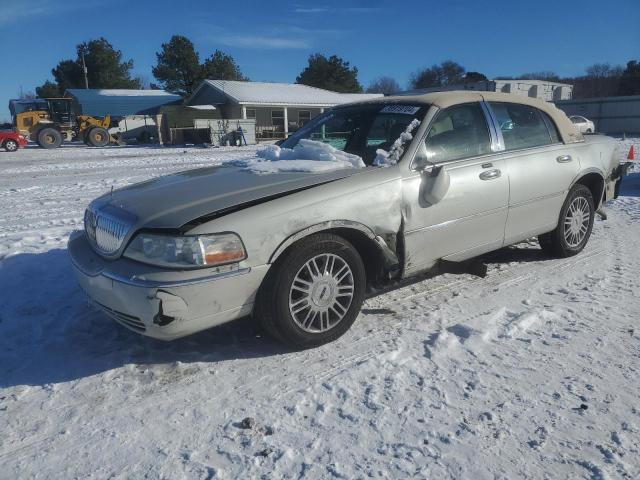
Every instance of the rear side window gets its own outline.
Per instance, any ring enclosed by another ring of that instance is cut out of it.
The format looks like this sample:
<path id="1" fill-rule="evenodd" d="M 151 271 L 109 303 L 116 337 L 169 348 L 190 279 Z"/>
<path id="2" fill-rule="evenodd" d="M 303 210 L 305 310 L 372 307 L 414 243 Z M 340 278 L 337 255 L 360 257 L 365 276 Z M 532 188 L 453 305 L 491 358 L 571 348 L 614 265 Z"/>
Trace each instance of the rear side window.
<path id="1" fill-rule="evenodd" d="M 551 138 L 551 143 L 559 143 L 561 142 L 558 129 L 555 123 L 547 113 L 541 111 L 540 112 L 547 127 L 549 134 Z"/>
<path id="2" fill-rule="evenodd" d="M 514 150 L 547 145 L 553 143 L 557 143 L 559 139 L 557 130 L 550 119 L 545 119 L 545 114 L 536 108 L 522 104 L 489 102 L 495 115 L 503 136 L 506 150 Z M 547 125 L 547 121 L 554 127 L 555 139 L 551 133 Z"/>
<path id="3" fill-rule="evenodd" d="M 483 155 L 491 152 L 491 141 L 485 117 L 479 103 L 470 103 L 447 108 L 439 113 L 431 127 L 426 139 L 427 156 L 430 162 L 436 163 L 450 161 Z"/>

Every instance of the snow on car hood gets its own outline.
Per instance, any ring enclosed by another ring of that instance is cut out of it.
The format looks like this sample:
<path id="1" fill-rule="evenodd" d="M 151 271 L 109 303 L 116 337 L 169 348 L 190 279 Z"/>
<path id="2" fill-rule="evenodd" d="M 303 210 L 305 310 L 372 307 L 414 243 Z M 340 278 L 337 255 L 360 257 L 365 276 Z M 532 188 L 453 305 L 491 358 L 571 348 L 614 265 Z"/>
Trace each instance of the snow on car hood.
<path id="1" fill-rule="evenodd" d="M 263 161 L 251 162 L 246 168 L 257 173 L 273 173 L 279 171 L 307 171 L 314 172 L 335 170 L 345 168 L 364 168 L 365 165 L 361 157 L 337 149 L 330 145 L 317 141 L 302 138 L 292 149 L 272 145 L 257 153 L 258 157 L 264 159 Z"/>
<path id="2" fill-rule="evenodd" d="M 360 171 L 356 169 L 344 169 L 323 173 L 293 172 L 279 172 L 268 175 L 258 175 L 241 166 L 208 167 L 160 177 L 124 188 L 102 196 L 94 201 L 96 206 L 110 204 L 137 216 L 136 228 L 178 228 L 205 215 L 209 215 L 228 208 L 343 178 Z"/>

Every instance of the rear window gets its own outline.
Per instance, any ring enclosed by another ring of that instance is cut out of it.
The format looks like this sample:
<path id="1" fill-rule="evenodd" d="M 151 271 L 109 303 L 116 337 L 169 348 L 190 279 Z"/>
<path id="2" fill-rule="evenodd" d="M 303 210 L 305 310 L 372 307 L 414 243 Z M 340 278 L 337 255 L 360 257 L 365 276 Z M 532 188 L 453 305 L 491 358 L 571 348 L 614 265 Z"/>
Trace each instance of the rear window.
<path id="1" fill-rule="evenodd" d="M 557 129 L 550 118 L 543 112 L 534 107 L 520 104 L 490 102 L 491 107 L 496 117 L 502 133 L 506 150 L 514 150 L 542 146 L 559 142 L 559 137 Z"/>

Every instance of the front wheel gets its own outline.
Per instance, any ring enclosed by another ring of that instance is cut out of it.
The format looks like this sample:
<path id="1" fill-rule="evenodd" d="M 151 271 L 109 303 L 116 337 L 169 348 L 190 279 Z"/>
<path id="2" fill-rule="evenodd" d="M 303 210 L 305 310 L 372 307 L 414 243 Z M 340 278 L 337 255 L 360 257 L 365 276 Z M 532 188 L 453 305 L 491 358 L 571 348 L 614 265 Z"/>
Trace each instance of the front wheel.
<path id="1" fill-rule="evenodd" d="M 586 246 L 592 230 L 595 211 L 593 197 L 590 190 L 585 185 L 577 184 L 569 192 L 561 210 L 558 225 L 554 231 L 538 236 L 541 248 L 547 253 L 560 257 L 568 257 L 579 253 Z"/>
<path id="2" fill-rule="evenodd" d="M 109 145 L 110 137 L 108 132 L 105 128 L 96 126 L 90 129 L 86 136 L 87 142 L 90 146 L 99 147 L 103 147 Z"/>
<path id="3" fill-rule="evenodd" d="M 363 262 L 355 248 L 343 238 L 333 234 L 314 234 L 302 240 L 290 248 L 283 258 L 279 260 L 265 280 L 258 297 L 256 313 L 264 330 L 275 338 L 295 348 L 306 348 L 318 346 L 333 341 L 345 333 L 355 321 L 364 300 L 366 285 L 366 276 Z"/>
<path id="4" fill-rule="evenodd" d="M 37 141 L 38 145 L 42 148 L 49 149 L 57 148 L 61 145 L 63 140 L 62 135 L 56 128 L 47 127 L 40 130 L 37 136 Z"/>
<path id="5" fill-rule="evenodd" d="M 17 142 L 15 140 L 9 139 L 4 144 L 4 149 L 8 152 L 14 152 L 18 150 L 19 146 Z"/>

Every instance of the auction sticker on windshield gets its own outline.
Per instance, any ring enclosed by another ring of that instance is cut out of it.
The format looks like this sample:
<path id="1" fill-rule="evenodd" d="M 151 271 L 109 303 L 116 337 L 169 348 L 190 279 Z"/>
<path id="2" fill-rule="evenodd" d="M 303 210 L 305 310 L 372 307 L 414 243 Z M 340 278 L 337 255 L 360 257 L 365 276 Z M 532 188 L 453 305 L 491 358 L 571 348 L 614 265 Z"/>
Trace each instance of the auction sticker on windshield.
<path id="1" fill-rule="evenodd" d="M 420 108 L 419 106 L 403 105 L 386 105 L 379 113 L 392 113 L 401 114 L 414 115 Z"/>

